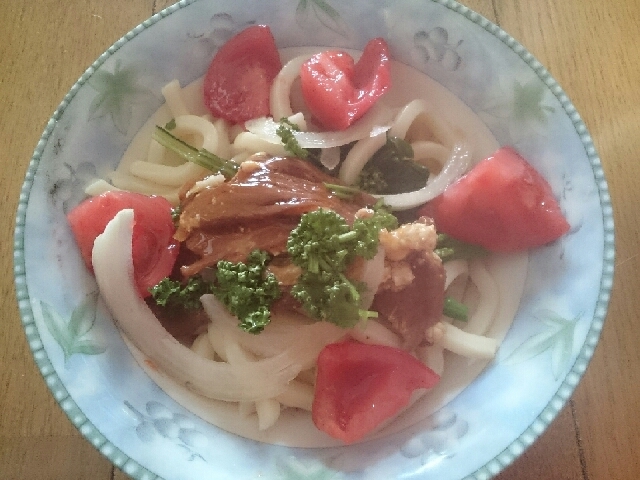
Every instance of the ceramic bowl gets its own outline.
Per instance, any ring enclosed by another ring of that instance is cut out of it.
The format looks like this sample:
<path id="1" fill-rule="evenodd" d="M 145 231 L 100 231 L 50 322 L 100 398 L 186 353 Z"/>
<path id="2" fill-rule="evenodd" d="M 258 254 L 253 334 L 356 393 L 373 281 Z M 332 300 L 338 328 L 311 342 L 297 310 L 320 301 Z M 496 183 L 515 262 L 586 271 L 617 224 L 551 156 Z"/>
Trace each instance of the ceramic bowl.
<path id="1" fill-rule="evenodd" d="M 391 478 L 486 479 L 496 475 L 526 450 L 562 409 L 584 373 L 598 341 L 607 310 L 613 274 L 614 240 L 612 212 L 606 181 L 589 133 L 568 97 L 544 67 L 511 36 L 475 12 L 451 0 L 350 1 L 324 0 L 184 0 L 151 17 L 114 44 L 87 69 L 54 112 L 34 152 L 20 197 L 15 235 L 15 283 L 24 329 L 36 363 L 57 402 L 86 439 L 125 473 L 136 479 L 251 478 L 276 479 L 387 479 Z M 149 379 L 130 354 L 99 297 L 96 283 L 83 266 L 64 215 L 83 198 L 87 180 L 116 165 L 136 132 L 162 103 L 160 88 L 175 77 L 184 85 L 203 75 L 214 51 L 231 36 L 251 24 L 269 24 L 279 48 L 310 45 L 361 49 L 369 38 L 380 36 L 387 39 L 393 57 L 436 80 L 472 109 L 502 145 L 515 145 L 548 180 L 572 228 L 560 241 L 531 251 L 524 293 L 516 317 L 494 361 L 462 392 L 423 421 L 397 433 L 359 444 L 324 448 L 291 448 L 254 441 L 221 430 L 184 408 Z"/>

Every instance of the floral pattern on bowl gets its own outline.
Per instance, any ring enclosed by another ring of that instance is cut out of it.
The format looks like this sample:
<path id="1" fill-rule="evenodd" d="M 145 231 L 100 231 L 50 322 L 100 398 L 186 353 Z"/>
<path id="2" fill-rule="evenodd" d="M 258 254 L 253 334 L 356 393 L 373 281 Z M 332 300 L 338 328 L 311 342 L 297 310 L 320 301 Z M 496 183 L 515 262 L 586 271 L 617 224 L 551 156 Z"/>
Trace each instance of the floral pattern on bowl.
<path id="1" fill-rule="evenodd" d="M 53 115 L 35 151 L 25 179 L 17 214 L 14 263 L 17 296 L 26 335 L 36 362 L 55 399 L 84 436 L 117 466 L 135 479 L 240 478 L 299 479 L 490 478 L 514 461 L 546 428 L 566 402 L 588 366 L 605 319 L 613 275 L 614 244 L 613 221 L 607 185 L 589 134 L 566 94 L 539 62 L 509 35 L 470 9 L 450 0 L 399 1 L 369 0 L 342 2 L 334 0 L 181 1 L 147 20 L 109 48 L 82 76 Z M 550 182 L 572 227 L 571 234 L 549 246 L 533 251 L 521 307 L 495 361 L 453 401 L 426 420 L 394 435 L 343 448 L 297 449 L 263 444 L 224 432 L 185 410 L 154 384 L 135 363 L 98 296 L 96 284 L 83 265 L 65 221 L 65 213 L 82 199 L 85 181 L 115 166 L 136 131 L 161 103 L 160 87 L 176 77 L 185 85 L 203 74 L 213 52 L 236 32 L 256 22 L 270 25 L 279 46 L 322 45 L 361 49 L 369 38 L 381 35 L 388 40 L 393 57 L 412 66 L 443 84 L 478 114 L 502 144 L 515 145 Z"/>

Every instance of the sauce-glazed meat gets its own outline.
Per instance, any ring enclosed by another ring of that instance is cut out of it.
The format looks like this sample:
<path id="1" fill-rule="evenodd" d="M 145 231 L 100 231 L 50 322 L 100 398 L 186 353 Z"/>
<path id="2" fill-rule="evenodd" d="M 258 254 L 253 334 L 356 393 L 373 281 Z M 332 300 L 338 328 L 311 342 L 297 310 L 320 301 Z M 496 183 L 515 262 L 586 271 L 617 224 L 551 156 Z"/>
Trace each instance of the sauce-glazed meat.
<path id="1" fill-rule="evenodd" d="M 260 161 L 244 162 L 235 177 L 226 182 L 205 188 L 194 195 L 183 199 L 179 227 L 176 233 L 176 239 L 184 242 L 184 246 L 200 258 L 193 263 L 182 267 L 184 277 L 193 275 L 206 267 L 215 265 L 219 260 L 242 261 L 253 249 L 262 249 L 274 255 L 284 253 L 289 232 L 298 224 L 301 215 L 321 207 L 336 211 L 351 223 L 356 212 L 367 203 L 373 203 L 372 198 L 367 196 L 347 203 L 331 193 L 323 183 L 336 183 L 336 179 L 325 174 L 306 161 L 294 158 L 270 158 L 265 160 L 257 157 Z"/>
<path id="2" fill-rule="evenodd" d="M 382 321 L 386 321 L 389 327 L 401 336 L 404 342 L 403 347 L 410 351 L 425 339 L 425 331 L 441 319 L 443 309 L 445 276 L 444 268 L 440 259 L 434 252 L 436 237 L 435 229 L 425 217 L 413 223 L 405 225 L 392 232 L 382 231 L 380 237 L 381 243 L 385 249 L 385 279 L 379 288 L 373 302 L 372 309 L 378 312 Z"/>

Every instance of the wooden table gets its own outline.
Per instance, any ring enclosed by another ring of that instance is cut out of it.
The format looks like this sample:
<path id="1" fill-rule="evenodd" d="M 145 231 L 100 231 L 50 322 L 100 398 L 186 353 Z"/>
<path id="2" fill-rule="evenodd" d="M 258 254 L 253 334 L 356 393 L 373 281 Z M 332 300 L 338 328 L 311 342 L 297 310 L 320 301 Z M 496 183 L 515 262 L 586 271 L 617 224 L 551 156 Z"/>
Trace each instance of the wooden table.
<path id="1" fill-rule="evenodd" d="M 584 119 L 599 152 L 611 192 L 616 225 L 616 274 L 608 318 L 597 350 L 583 381 L 555 422 L 527 452 L 498 477 L 502 480 L 549 479 L 618 480 L 635 479 L 640 473 L 640 309 L 640 187 L 640 39 L 640 3 L 636 0 L 534 0 L 469 0 L 466 4 L 502 27 L 527 47 L 562 85 Z M 53 399 L 34 364 L 24 336 L 15 300 L 12 270 L 13 225 L 18 195 L 29 159 L 48 118 L 76 79 L 108 46 L 147 17 L 172 3 L 165 0 L 4 0 L 0 17 L 0 65 L 0 135 L 2 222 L 0 248 L 5 275 L 1 278 L 2 330 L 0 337 L 0 479 L 123 480 L 127 478 L 81 437 Z"/>

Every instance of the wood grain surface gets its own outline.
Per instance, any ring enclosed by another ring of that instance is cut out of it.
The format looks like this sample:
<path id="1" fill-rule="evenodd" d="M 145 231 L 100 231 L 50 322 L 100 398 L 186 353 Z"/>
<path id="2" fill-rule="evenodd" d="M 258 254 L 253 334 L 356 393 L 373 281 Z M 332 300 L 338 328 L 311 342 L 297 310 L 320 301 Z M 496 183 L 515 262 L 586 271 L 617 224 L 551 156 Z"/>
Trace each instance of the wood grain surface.
<path id="1" fill-rule="evenodd" d="M 640 2 L 636 0 L 470 0 L 465 4 L 501 26 L 538 58 L 561 84 L 586 123 L 601 158 L 613 201 L 616 233 L 616 274 L 609 312 L 602 336 L 586 375 L 566 407 L 539 440 L 512 465 L 499 475 L 499 480 L 617 480 L 636 479 L 640 474 L 640 274 L 640 63 Z M 1 280 L 2 326 L 0 337 L 0 479 L 126 480 L 126 476 L 93 448 L 76 430 L 53 399 L 35 365 L 24 336 L 15 299 L 12 269 L 14 220 L 18 197 L 28 162 L 49 117 L 77 78 L 107 47 L 146 18 L 173 2 L 158 0 L 4 0 L 0 17 L 0 160 L 1 232 L 0 252 L 4 273 Z"/>

